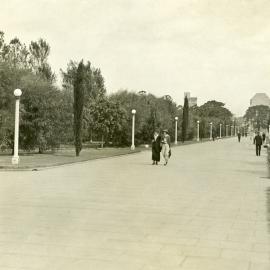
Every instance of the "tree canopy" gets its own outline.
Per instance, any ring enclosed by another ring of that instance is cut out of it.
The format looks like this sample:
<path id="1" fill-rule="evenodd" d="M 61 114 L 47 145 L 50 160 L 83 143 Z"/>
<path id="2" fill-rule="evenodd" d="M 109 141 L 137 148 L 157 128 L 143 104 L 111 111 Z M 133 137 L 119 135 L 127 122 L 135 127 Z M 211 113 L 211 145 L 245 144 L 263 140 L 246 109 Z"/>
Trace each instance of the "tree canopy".
<path id="1" fill-rule="evenodd" d="M 90 61 L 80 62 L 72 60 L 68 62 L 65 70 L 61 70 L 62 80 L 62 87 L 55 85 L 56 77 L 49 63 L 51 48 L 47 41 L 42 38 L 32 42 L 28 45 L 22 42 L 16 37 L 6 43 L 4 33 L 0 31 L 0 148 L 13 148 L 14 99 L 13 92 L 15 88 L 21 88 L 23 92 L 21 99 L 20 120 L 20 147 L 26 150 L 39 149 L 39 152 L 57 148 L 62 144 L 75 142 L 77 155 L 81 150 L 83 143 L 92 140 L 101 140 L 110 145 L 126 146 L 131 144 L 131 123 L 132 117 L 131 110 L 136 108 L 136 124 L 135 143 L 140 144 L 149 143 L 155 130 L 168 129 L 173 141 L 175 134 L 175 117 L 178 116 L 179 126 L 183 128 L 178 130 L 178 135 L 185 139 L 192 139 L 196 131 L 196 121 L 201 120 L 201 137 L 208 136 L 210 122 L 213 122 L 213 130 L 221 123 L 232 123 L 232 113 L 226 108 L 224 103 L 213 100 L 207 102 L 201 106 L 188 107 L 186 99 L 184 103 L 184 107 L 177 105 L 169 94 L 159 97 L 142 90 L 138 91 L 120 90 L 110 95 L 106 93 L 105 80 L 100 69 L 93 66 Z M 253 119 L 256 112 L 262 126 L 266 125 L 269 111 L 264 108 L 252 108 L 246 112 L 246 119 Z"/>
<path id="2" fill-rule="evenodd" d="M 254 106 L 250 107 L 247 109 L 245 114 L 244 117 L 247 120 L 245 121 L 249 121 L 253 122 L 253 124 L 257 129 L 264 128 L 264 129 L 268 128 L 270 117 L 270 109 L 268 106 L 262 105 L 257 105 L 259 106 Z"/>
<path id="3" fill-rule="evenodd" d="M 224 119 L 229 119 L 232 117 L 232 113 L 226 108 L 224 107 L 225 105 L 224 103 L 213 100 L 205 103 L 199 107 L 199 116 L 202 117 Z"/>
<path id="4" fill-rule="evenodd" d="M 27 150 L 38 148 L 40 152 L 57 147 L 62 143 L 64 143 L 69 136 L 70 110 L 70 99 L 68 94 L 59 90 L 54 84 L 54 74 L 51 70 L 48 59 L 50 48 L 46 41 L 42 39 L 36 41 L 32 41 L 28 47 L 17 38 L 12 39 L 9 43 L 5 43 L 4 33 L 0 31 L 0 111 L 1 117 L 0 144 L 2 148 L 13 148 L 14 102 L 13 92 L 15 88 L 21 88 L 23 93 L 21 98 L 20 131 L 20 147 Z"/>
<path id="5" fill-rule="evenodd" d="M 199 120 L 200 122 L 200 137 L 203 138 L 208 137 L 210 131 L 209 126 L 212 122 L 213 132 L 214 135 L 219 133 L 219 124 L 221 123 L 223 127 L 222 134 L 224 137 L 225 133 L 225 128 L 226 124 L 230 124 L 230 126 L 233 122 L 233 114 L 226 108 L 224 103 L 215 100 L 211 100 L 198 107 L 199 106 L 192 107 L 190 110 L 191 117 L 191 121 L 193 121 L 193 133 L 191 134 L 195 134 L 196 130 L 196 121 Z"/>

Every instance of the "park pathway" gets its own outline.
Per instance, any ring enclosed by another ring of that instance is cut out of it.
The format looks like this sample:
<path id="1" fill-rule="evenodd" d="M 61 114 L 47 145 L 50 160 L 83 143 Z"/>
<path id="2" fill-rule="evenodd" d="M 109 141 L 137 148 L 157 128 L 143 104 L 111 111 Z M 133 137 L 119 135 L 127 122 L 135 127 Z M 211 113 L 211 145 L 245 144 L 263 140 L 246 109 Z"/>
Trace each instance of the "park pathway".
<path id="1" fill-rule="evenodd" d="M 150 165 L 150 152 L 146 151 L 138 154 L 99 160 L 40 171 L 8 172 L 0 172 L 0 270 L 158 270 L 270 270 L 270 180 L 267 176 L 265 148 L 261 157 L 256 157 L 254 147 L 249 139 L 245 139 L 239 144 L 235 138 L 219 141 L 195 144 L 173 148 L 172 157 L 167 167 Z"/>

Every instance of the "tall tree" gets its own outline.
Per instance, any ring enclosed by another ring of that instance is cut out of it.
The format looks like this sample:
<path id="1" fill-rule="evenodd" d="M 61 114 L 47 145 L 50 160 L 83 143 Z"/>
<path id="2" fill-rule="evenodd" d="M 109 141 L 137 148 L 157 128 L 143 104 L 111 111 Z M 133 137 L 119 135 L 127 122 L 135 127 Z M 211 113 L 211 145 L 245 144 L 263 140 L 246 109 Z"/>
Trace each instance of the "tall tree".
<path id="1" fill-rule="evenodd" d="M 30 61 L 29 61 L 32 68 L 35 72 L 37 74 L 39 74 L 44 78 L 51 81 L 54 81 L 56 77 L 52 70 L 50 65 L 48 63 L 48 59 L 50 52 L 50 48 L 49 44 L 43 39 L 41 38 L 37 41 L 32 41 L 29 47 L 30 55 Z"/>
<path id="2" fill-rule="evenodd" d="M 233 114 L 226 108 L 224 103 L 218 101 L 212 100 L 208 101 L 204 104 L 198 107 L 196 106 L 191 109 L 190 108 L 190 113 L 193 117 L 193 120 L 194 134 L 196 134 L 196 121 L 200 119 L 200 137 L 202 138 L 207 137 L 209 136 L 210 124 L 212 121 L 212 126 L 215 127 L 219 126 L 220 123 L 223 123 L 223 126 L 226 126 L 225 122 L 231 125 L 232 121 L 232 118 Z"/>
<path id="3" fill-rule="evenodd" d="M 30 150 L 38 148 L 40 154 L 50 149 L 54 149 L 59 147 L 60 143 L 64 143 L 73 139 L 72 128 L 72 101 L 65 91 L 61 91 L 47 81 L 34 74 L 21 78 L 21 85 L 23 92 L 21 99 L 21 105 L 20 138 L 20 146 L 24 149 Z"/>
<path id="4" fill-rule="evenodd" d="M 161 97 L 157 97 L 149 93 L 148 94 L 144 91 L 137 92 L 131 92 L 127 90 L 120 90 L 110 96 L 110 100 L 117 102 L 124 110 L 126 114 L 126 125 L 124 129 L 127 139 L 122 140 L 122 145 L 126 145 L 130 144 L 131 132 L 130 124 L 131 126 L 132 117 L 131 110 L 136 108 L 136 120 L 135 139 L 138 144 L 142 144 L 149 143 L 155 129 L 168 129 L 170 134 L 172 134 L 173 138 L 174 130 L 175 116 L 181 118 L 183 117 L 179 115 L 180 109 L 172 99 L 171 97 L 167 96 Z"/>
<path id="5" fill-rule="evenodd" d="M 105 89 L 104 79 L 101 73 L 101 69 L 93 67 L 89 61 L 84 65 L 85 67 L 85 91 L 86 89 L 85 97 L 87 100 L 87 102 L 96 99 L 104 97 L 106 93 L 106 87 Z M 77 73 L 78 63 L 75 61 L 70 60 L 68 64 L 67 65 L 67 70 L 65 71 L 64 72 L 61 68 L 61 72 L 63 79 L 63 88 L 68 89 L 72 89 L 73 87 L 76 71 Z"/>
<path id="6" fill-rule="evenodd" d="M 66 91 L 60 91 L 53 83 L 51 79 L 51 75 L 48 75 L 48 57 L 50 48 L 46 41 L 41 39 L 36 42 L 31 42 L 29 48 L 17 38 L 13 38 L 9 43 L 5 43 L 4 33 L 0 31 L 0 149 L 13 148 L 14 134 L 14 97 L 13 92 L 15 88 L 19 87 L 24 92 L 21 98 L 20 115 L 20 148 L 27 150 L 32 150 L 39 148 L 40 152 L 59 147 L 61 143 L 71 142 L 73 139 L 72 119 L 73 93 Z"/>
<path id="7" fill-rule="evenodd" d="M 93 116 L 92 112 L 96 105 L 95 103 L 98 103 L 105 98 L 106 91 L 104 83 L 104 79 L 102 75 L 100 70 L 93 67 L 89 61 L 84 65 L 85 75 L 85 87 L 84 100 L 83 123 L 83 140 L 87 140 L 93 136 L 91 135 L 99 135 L 97 134 L 93 134 L 94 129 L 95 131 Z M 66 71 L 61 70 L 62 75 L 63 79 L 63 88 L 69 91 L 74 91 L 74 83 L 76 76 L 78 67 L 78 63 L 75 61 L 70 61 L 67 66 Z"/>
<path id="8" fill-rule="evenodd" d="M 252 122 L 254 127 L 259 130 L 261 128 L 265 129 L 268 128 L 268 124 L 270 113 L 270 108 L 267 106 L 263 105 L 259 105 L 257 106 L 253 106 L 248 108 L 244 116 L 244 119 L 245 117 L 246 121 L 250 121 Z"/>
<path id="9" fill-rule="evenodd" d="M 20 85 L 21 77 L 25 75 L 24 71 L 12 66 L 9 63 L 0 61 L 0 115 L 1 119 L 0 130 L 0 144 L 5 148 L 13 148 L 14 116 L 14 97 L 13 93 L 14 89 Z"/>
<path id="10" fill-rule="evenodd" d="M 183 143 L 186 140 L 188 127 L 189 123 L 189 108 L 188 99 L 186 95 L 184 101 L 183 113 L 182 128 L 182 132 L 181 137 Z"/>
<path id="11" fill-rule="evenodd" d="M 74 91 L 74 107 L 73 105 L 74 111 L 74 130 L 75 148 L 76 156 L 79 156 L 80 153 L 82 148 L 82 130 L 83 110 L 84 104 L 85 82 L 85 66 L 82 60 L 79 64 L 75 75 L 73 91 Z"/>
<path id="12" fill-rule="evenodd" d="M 122 144 L 120 139 L 125 133 L 124 129 L 126 122 L 126 115 L 124 110 L 120 107 L 119 103 L 115 102 L 111 100 L 106 97 L 100 97 L 96 102 L 92 102 L 91 106 L 85 107 L 88 117 L 87 122 L 91 122 L 90 127 L 91 125 L 91 131 L 97 135 L 99 139 L 103 138 L 105 143 L 111 142 L 117 145 Z"/>
<path id="13" fill-rule="evenodd" d="M 14 38 L 7 44 L 5 43 L 4 34 L 4 33 L 0 31 L 0 62 L 4 62 L 14 68 L 26 69 L 30 69 L 29 60 L 29 52 L 25 44 L 21 43 L 19 39 L 18 38 Z"/>
<path id="14" fill-rule="evenodd" d="M 29 47 L 30 53 L 31 53 L 31 57 L 32 65 L 35 67 L 41 67 L 47 60 L 50 53 L 50 47 L 48 43 L 44 40 L 43 39 L 39 39 L 36 43 L 36 41 L 32 41 Z"/>
<path id="15" fill-rule="evenodd" d="M 226 105 L 223 103 L 218 101 L 212 100 L 210 101 L 208 101 L 204 104 L 197 108 L 198 110 L 199 116 L 206 118 L 206 117 L 210 118 L 229 119 L 232 117 L 232 113 L 226 108 L 224 106 Z"/>

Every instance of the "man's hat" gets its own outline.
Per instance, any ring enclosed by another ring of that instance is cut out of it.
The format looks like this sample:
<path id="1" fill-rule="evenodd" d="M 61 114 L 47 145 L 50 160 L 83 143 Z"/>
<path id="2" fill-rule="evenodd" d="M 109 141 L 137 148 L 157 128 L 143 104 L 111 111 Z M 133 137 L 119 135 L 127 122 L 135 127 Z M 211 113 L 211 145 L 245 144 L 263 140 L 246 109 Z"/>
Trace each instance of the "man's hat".
<path id="1" fill-rule="evenodd" d="M 168 131 L 169 130 L 165 129 L 162 131 L 168 133 Z"/>

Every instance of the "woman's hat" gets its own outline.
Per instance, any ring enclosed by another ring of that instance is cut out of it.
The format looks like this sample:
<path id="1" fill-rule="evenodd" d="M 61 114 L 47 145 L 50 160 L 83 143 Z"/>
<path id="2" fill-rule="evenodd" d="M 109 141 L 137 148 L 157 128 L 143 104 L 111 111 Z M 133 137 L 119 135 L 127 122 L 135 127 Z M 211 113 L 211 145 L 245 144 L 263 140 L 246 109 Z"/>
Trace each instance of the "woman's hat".
<path id="1" fill-rule="evenodd" d="M 165 129 L 162 131 L 168 133 L 168 131 L 169 130 Z"/>

